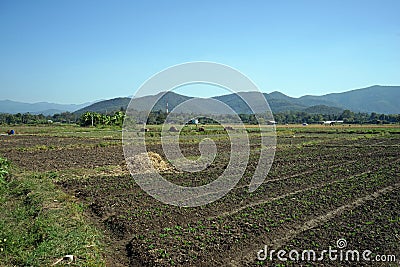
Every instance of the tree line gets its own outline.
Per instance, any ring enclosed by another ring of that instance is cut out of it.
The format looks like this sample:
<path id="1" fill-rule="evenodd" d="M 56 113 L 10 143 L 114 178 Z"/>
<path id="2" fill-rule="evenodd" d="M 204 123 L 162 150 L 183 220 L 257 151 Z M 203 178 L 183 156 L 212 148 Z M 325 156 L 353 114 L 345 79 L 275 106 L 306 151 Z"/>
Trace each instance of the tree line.
<path id="1" fill-rule="evenodd" d="M 76 123 L 79 118 L 79 116 L 73 113 L 67 112 L 51 115 L 24 113 L 11 114 L 5 113 L 0 113 L 0 124 L 10 124 L 8 125 L 15 124 L 47 124 L 52 122 L 69 123 Z"/>
<path id="2" fill-rule="evenodd" d="M 51 115 L 36 114 L 26 113 L 21 114 L 21 113 L 14 114 L 0 113 L 0 124 L 14 125 L 19 124 L 46 124 L 59 123 L 78 124 L 81 126 L 92 126 L 109 125 L 122 126 L 125 115 L 123 111 L 118 111 L 111 114 L 105 114 L 94 112 L 86 112 L 80 115 L 73 113 L 67 112 Z"/>
<path id="3" fill-rule="evenodd" d="M 83 127 L 90 126 L 122 126 L 125 116 L 124 111 L 119 111 L 109 114 L 105 114 L 94 112 L 86 112 L 80 115 L 74 113 L 66 112 L 58 114 L 50 115 L 23 113 L 12 114 L 0 113 L 0 124 L 6 124 L 10 125 L 17 124 L 38 124 L 63 123 L 78 124 Z M 394 114 L 388 115 L 386 114 L 353 112 L 349 110 L 345 110 L 340 114 L 321 114 L 309 113 L 302 111 L 293 111 L 274 113 L 274 121 L 279 124 L 285 124 L 306 123 L 310 124 L 317 123 L 324 121 L 342 120 L 348 124 L 377 124 L 400 123 L 400 114 Z M 156 124 L 163 124 L 167 117 L 167 113 L 160 111 L 155 111 L 150 113 L 146 120 L 141 122 L 140 117 L 146 117 L 143 112 L 138 114 L 137 123 Z M 255 114 L 239 114 L 240 119 L 247 124 L 258 124 Z M 204 118 L 200 118 L 199 122 L 207 124 L 214 123 Z M 230 114 L 223 117 L 229 119 Z M 186 116 L 182 115 L 182 119 Z M 265 124 L 265 121 L 260 122 Z M 176 122 L 179 123 L 178 119 Z"/>
<path id="4" fill-rule="evenodd" d="M 293 111 L 289 112 L 285 112 L 274 114 L 275 121 L 279 124 L 308 123 L 308 124 L 319 123 L 325 121 L 333 121 L 340 120 L 348 124 L 379 124 L 400 123 L 400 114 L 393 114 L 389 115 L 385 114 L 369 113 L 364 113 L 360 112 L 356 113 L 349 110 L 345 110 L 340 114 L 318 114 L 302 112 L 297 112 Z"/>

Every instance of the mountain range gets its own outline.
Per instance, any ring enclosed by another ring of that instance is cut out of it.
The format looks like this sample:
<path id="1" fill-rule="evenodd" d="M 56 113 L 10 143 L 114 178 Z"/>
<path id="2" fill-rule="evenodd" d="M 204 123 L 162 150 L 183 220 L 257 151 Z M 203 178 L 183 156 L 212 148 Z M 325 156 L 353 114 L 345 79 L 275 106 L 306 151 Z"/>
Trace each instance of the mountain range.
<path id="1" fill-rule="evenodd" d="M 354 112 L 359 112 L 393 114 L 400 114 L 400 86 L 379 86 L 374 86 L 353 90 L 341 93 L 333 93 L 320 96 L 307 95 L 297 98 L 288 96 L 280 92 L 263 93 L 274 113 L 288 111 L 304 111 L 310 113 L 333 114 L 341 113 L 343 110 L 348 109 Z M 182 112 L 202 113 L 207 112 L 217 114 L 223 112 L 215 104 L 215 102 L 202 98 L 194 98 L 182 95 L 172 92 L 168 92 L 161 97 L 153 109 L 165 111 L 167 101 L 170 111 L 178 105 L 188 100 L 192 100 L 190 107 L 181 108 Z M 89 111 L 104 113 L 117 110 L 126 109 L 132 98 L 127 97 L 125 98 L 116 98 L 108 100 L 100 101 L 76 111 L 79 114 Z M 251 113 L 248 107 L 238 95 L 233 94 L 229 94 L 215 97 L 214 98 L 228 105 L 237 113 Z M 153 95 L 133 99 L 132 105 L 136 111 L 142 111 L 161 96 L 159 95 Z M 248 98 L 255 92 L 242 92 L 238 94 L 247 94 Z M 207 110 L 203 110 L 206 106 Z"/>
<path id="2" fill-rule="evenodd" d="M 340 113 L 346 109 L 356 112 L 360 112 L 392 114 L 400 114 L 400 86 L 382 86 L 376 85 L 370 87 L 348 91 L 340 93 L 333 93 L 319 96 L 307 95 L 297 98 L 288 96 L 278 91 L 263 94 L 269 103 L 271 109 L 274 113 L 288 111 L 304 111 L 309 113 L 336 114 Z M 35 103 L 25 103 L 8 100 L 0 100 L 0 113 L 26 113 L 50 115 L 67 111 L 79 114 L 89 111 L 104 113 L 108 113 L 123 109 L 126 109 L 131 100 L 130 96 L 117 98 L 86 103 L 82 104 L 60 104 L 43 102 Z M 165 111 L 167 101 L 170 110 L 182 103 L 190 99 L 191 103 L 190 108 L 183 108 L 182 112 L 200 112 L 204 113 L 204 107 L 207 107 L 207 112 L 216 113 L 222 113 L 219 107 L 215 105 L 215 101 L 209 99 L 189 97 L 172 92 L 167 92 L 157 103 L 153 110 L 161 110 Z M 215 97 L 214 98 L 228 105 L 237 113 L 251 113 L 248 107 L 238 95 L 233 94 L 229 94 Z M 133 99 L 133 105 L 136 110 L 141 111 L 145 109 L 155 100 L 159 98 L 159 95 L 153 95 Z M 255 92 L 242 92 L 239 94 L 247 94 L 248 98 Z"/>
<path id="3" fill-rule="evenodd" d="M 32 103 L 28 103 L 20 102 L 9 100 L 0 100 L 0 113 L 8 113 L 12 114 L 21 113 L 41 114 L 46 115 L 52 115 L 54 114 L 68 111 L 69 112 L 73 112 L 80 109 L 95 103 L 96 102 L 89 102 L 81 104 L 61 104 L 44 102 Z"/>

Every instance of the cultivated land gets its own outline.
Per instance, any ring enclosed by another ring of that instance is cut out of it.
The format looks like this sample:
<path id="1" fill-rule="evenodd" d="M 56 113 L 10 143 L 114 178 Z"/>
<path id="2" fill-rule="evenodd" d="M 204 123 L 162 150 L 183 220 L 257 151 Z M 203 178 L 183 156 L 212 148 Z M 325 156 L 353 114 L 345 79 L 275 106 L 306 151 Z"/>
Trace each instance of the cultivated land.
<path id="1" fill-rule="evenodd" d="M 149 196 L 138 187 L 126 169 L 121 142 L 121 130 L 114 128 L 83 128 L 75 126 L 54 125 L 50 126 L 16 126 L 16 136 L 0 136 L 0 157 L 6 158 L 12 163 L 9 175 L 0 181 L 0 204 L 2 213 L 0 217 L 0 266 L 28 265 L 39 266 L 50 265 L 68 254 L 74 255 L 73 266 L 276 266 L 311 265 L 331 266 L 358 265 L 350 262 L 301 262 L 257 261 L 257 252 L 267 244 L 269 249 L 301 250 L 308 249 L 321 250 L 335 247 L 337 239 L 346 238 L 349 249 L 370 250 L 377 254 L 395 254 L 400 259 L 400 126 L 361 126 L 297 126 L 277 126 L 277 148 L 274 163 L 264 183 L 253 193 L 248 192 L 247 187 L 258 161 L 259 145 L 259 133 L 252 127 L 248 128 L 251 147 L 250 161 L 243 178 L 229 194 L 214 203 L 199 208 L 180 208 L 163 204 Z M 230 144 L 223 130 L 205 126 L 206 132 L 214 132 L 221 137 L 217 138 L 218 155 L 214 163 L 201 173 L 190 174 L 168 171 L 163 174 L 169 181 L 186 186 L 198 186 L 216 179 L 224 170 L 229 161 Z M 202 133 L 188 130 L 180 146 L 184 155 L 195 159 L 199 154 L 198 145 Z M 159 127 L 149 127 L 150 132 L 146 133 L 150 139 L 148 150 L 164 156 L 158 137 Z M 365 262 L 358 266 L 398 266 L 398 262 L 391 263 Z M 0 131 L 4 132 L 11 127 L 0 126 Z"/>

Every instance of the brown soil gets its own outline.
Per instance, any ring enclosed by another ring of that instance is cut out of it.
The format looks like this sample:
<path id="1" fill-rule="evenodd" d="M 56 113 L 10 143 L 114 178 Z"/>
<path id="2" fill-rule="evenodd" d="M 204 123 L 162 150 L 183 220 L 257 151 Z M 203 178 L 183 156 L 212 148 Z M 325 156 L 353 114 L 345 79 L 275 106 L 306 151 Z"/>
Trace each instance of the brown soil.
<path id="1" fill-rule="evenodd" d="M 307 246 L 313 241 L 328 245 L 332 238 L 328 228 L 324 228 L 325 223 L 334 222 L 337 226 L 333 231 L 337 237 L 357 229 L 356 217 L 344 215 L 353 212 L 359 214 L 378 198 L 382 206 L 384 201 L 393 202 L 394 196 L 388 188 L 396 191 L 399 178 L 398 159 L 400 154 L 398 137 L 354 140 L 323 138 L 319 144 L 302 145 L 304 141 L 279 140 L 287 146 L 278 149 L 272 168 L 265 182 L 253 193 L 248 192 L 247 185 L 256 166 L 258 151 L 253 149 L 244 178 L 227 196 L 211 204 L 196 208 L 182 208 L 165 205 L 149 196 L 138 187 L 132 177 L 127 173 L 122 147 L 116 145 L 96 146 L 105 140 L 94 139 L 25 136 L 2 137 L 0 153 L 12 161 L 14 165 L 24 170 L 45 171 L 57 171 L 61 174 L 73 169 L 87 169 L 90 174 L 81 179 L 65 175 L 57 182 L 66 192 L 77 197 L 91 208 L 87 214 L 90 220 L 105 232 L 108 245 L 106 258 L 109 266 L 249 266 L 261 264 L 253 259 L 258 248 L 266 243 L 279 247 L 300 244 Z M 229 143 L 222 142 L 217 144 L 220 152 L 216 161 L 203 172 L 191 174 L 176 172 L 170 164 L 166 162 L 160 145 L 153 145 L 148 148 L 151 164 L 169 180 L 177 184 L 192 186 L 205 184 L 217 178 L 224 170 L 229 160 Z M 137 155 L 127 161 L 132 170 L 143 170 L 149 162 L 143 159 L 147 155 Z M 368 224 L 368 229 L 390 237 L 395 230 L 385 227 L 383 220 L 374 228 Z M 183 155 L 198 155 L 198 146 L 194 144 L 182 144 Z M 118 173 L 92 172 L 96 167 L 120 166 Z M 50 149 L 20 149 L 26 147 L 36 147 L 37 145 L 56 146 Z M 394 216 L 386 207 L 379 210 L 382 216 Z M 362 239 L 356 239 L 363 246 L 371 245 L 373 241 L 370 237 L 365 243 Z M 62 146 L 79 144 L 83 146 L 63 149 Z M 399 246 L 390 242 L 390 248 L 399 250 Z M 318 238 L 312 237 L 311 232 L 319 232 Z M 350 222 L 351 226 L 345 226 L 345 222 Z M 307 237 L 301 239 L 300 234 Z"/>

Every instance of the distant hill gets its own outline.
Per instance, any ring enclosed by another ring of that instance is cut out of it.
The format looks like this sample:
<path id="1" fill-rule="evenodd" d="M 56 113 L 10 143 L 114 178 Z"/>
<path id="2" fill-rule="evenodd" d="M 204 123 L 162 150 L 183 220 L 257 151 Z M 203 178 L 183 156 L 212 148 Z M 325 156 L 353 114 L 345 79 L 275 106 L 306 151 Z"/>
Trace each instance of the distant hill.
<path id="1" fill-rule="evenodd" d="M 121 110 L 121 108 L 125 110 L 129 103 L 131 99 L 132 98 L 124 97 L 118 97 L 120 98 L 115 98 L 113 99 L 100 101 L 87 106 L 75 111 L 74 113 L 79 115 L 84 113 L 88 111 L 101 113 L 105 113 L 117 111 Z"/>
<path id="2" fill-rule="evenodd" d="M 8 100 L 0 100 L 0 113 L 8 113 L 12 114 L 21 113 L 26 113 L 28 112 L 33 114 L 37 114 L 52 115 L 56 113 L 67 112 L 73 112 L 86 106 L 90 105 L 92 103 L 74 104 L 60 104 L 44 102 L 32 103 L 26 103 Z"/>
<path id="3" fill-rule="evenodd" d="M 385 114 L 400 114 L 400 86 L 380 86 L 376 85 L 366 88 L 353 90 L 341 93 L 334 93 L 321 96 L 304 96 L 299 98 L 300 103 L 304 105 L 313 104 L 311 105 L 325 104 L 329 106 L 334 106 L 345 109 L 349 109 L 353 111 L 384 113 Z"/>
<path id="4" fill-rule="evenodd" d="M 347 109 L 357 112 L 366 112 L 370 113 L 372 112 L 388 114 L 400 114 L 400 86 L 382 86 L 376 85 L 370 87 L 348 91 L 340 93 L 334 93 L 318 96 L 306 95 L 299 98 L 293 98 L 285 95 L 279 92 L 273 92 L 269 94 L 270 98 L 278 99 L 288 101 L 294 104 L 306 107 L 325 105 L 324 106 L 341 108 L 342 110 Z"/>
<path id="5" fill-rule="evenodd" d="M 312 96 L 308 95 L 297 98 L 291 97 L 279 92 L 264 93 L 271 109 L 274 113 L 288 111 L 303 111 L 311 113 L 332 114 L 336 114 L 341 113 L 345 108 L 357 112 L 372 112 L 390 114 L 400 114 L 400 86 L 373 86 L 371 87 L 349 91 L 341 93 L 336 93 L 319 96 Z M 221 112 L 213 102 L 206 99 L 196 99 L 171 92 L 162 96 L 153 110 L 161 110 L 165 111 L 167 100 L 171 110 L 181 103 L 192 98 L 191 106 L 179 109 L 183 112 L 205 112 L 201 109 L 207 108 L 206 112 L 215 113 Z M 110 100 L 100 101 L 75 112 L 80 114 L 86 111 L 105 112 L 110 112 L 126 108 L 131 98 L 116 98 Z M 250 113 L 250 109 L 237 94 L 229 94 L 215 97 L 214 98 L 228 105 L 237 113 Z M 147 107 L 149 103 L 160 97 L 160 95 L 153 95 L 135 99 L 132 106 L 139 111 L 143 110 Z M 247 97 L 258 96 L 252 92 L 243 92 L 239 94 L 246 94 Z"/>
<path id="6" fill-rule="evenodd" d="M 77 114 L 81 114 L 87 111 L 97 112 L 102 113 L 112 112 L 116 111 L 121 110 L 121 108 L 125 110 L 132 98 L 126 97 L 121 98 L 116 98 L 108 100 L 101 101 L 80 109 L 75 112 Z M 171 108 L 173 108 L 187 100 L 191 98 L 189 97 L 177 94 L 172 92 L 169 92 L 163 95 L 154 108 L 154 110 L 161 110 L 165 111 L 167 101 Z M 133 105 L 137 111 L 142 111 L 161 96 L 159 95 L 145 96 L 140 98 L 134 99 Z"/>

